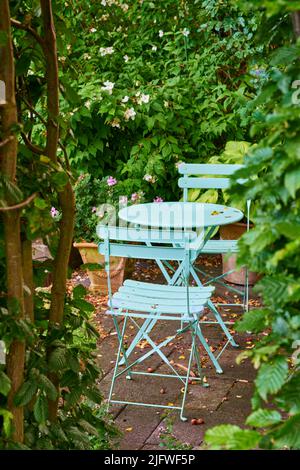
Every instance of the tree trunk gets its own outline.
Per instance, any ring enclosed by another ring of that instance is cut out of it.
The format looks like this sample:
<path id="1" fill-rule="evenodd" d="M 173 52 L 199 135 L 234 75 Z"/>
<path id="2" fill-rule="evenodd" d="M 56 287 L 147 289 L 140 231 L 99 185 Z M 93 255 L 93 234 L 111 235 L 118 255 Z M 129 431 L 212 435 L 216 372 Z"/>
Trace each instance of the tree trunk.
<path id="1" fill-rule="evenodd" d="M 25 290 L 24 295 L 24 314 L 25 318 L 29 320 L 30 322 L 34 322 L 34 299 L 33 295 L 34 291 L 33 272 L 32 251 L 32 244 L 31 240 L 23 240 L 22 245 L 22 258 L 23 278 Z"/>
<path id="2" fill-rule="evenodd" d="M 72 245 L 75 213 L 75 203 L 73 189 L 69 181 L 64 188 L 59 194 L 59 200 L 62 217 L 60 223 L 60 232 L 58 248 L 53 265 L 53 278 L 51 304 L 49 316 L 50 325 L 61 325 L 63 322 L 68 264 Z M 47 140 L 46 151 L 47 155 L 53 162 L 57 163 L 57 150 L 59 135 L 58 117 L 59 115 L 59 89 L 58 66 L 56 42 L 56 36 L 52 9 L 51 0 L 41 0 L 41 7 L 43 20 L 44 34 L 44 51 L 46 62 L 47 94 L 48 117 L 47 124 Z M 49 400 L 49 416 L 52 421 L 56 420 L 57 416 L 58 399 L 54 402 Z M 56 376 L 51 374 L 51 379 L 58 388 L 59 382 Z"/>
<path id="3" fill-rule="evenodd" d="M 0 147 L 1 169 L 4 176 L 11 182 L 15 182 L 17 157 L 17 140 L 12 127 L 17 124 L 17 113 L 15 97 L 15 76 L 13 52 L 13 48 L 10 27 L 10 13 L 8 0 L 1 0 L 0 31 L 3 35 L 5 40 L 0 49 L 0 79 L 5 83 L 5 102 L 0 107 L 2 139 L 8 143 Z M 18 314 L 20 318 L 24 316 L 23 286 L 22 257 L 20 231 L 20 209 L 5 212 L 3 215 L 5 247 L 7 280 L 8 310 L 12 315 L 16 315 L 16 303 L 11 300 L 17 301 Z M 7 361 L 7 373 L 11 381 L 11 389 L 8 398 L 8 406 L 13 415 L 13 441 L 18 442 L 23 442 L 24 434 L 23 407 L 15 407 L 13 403 L 14 395 L 23 382 L 25 354 L 25 343 L 15 339 L 10 346 Z M 7 197 L 8 203 L 12 202 Z"/>
<path id="4" fill-rule="evenodd" d="M 292 13 L 292 18 L 294 33 L 297 39 L 298 38 L 300 37 L 300 11 L 296 11 Z"/>

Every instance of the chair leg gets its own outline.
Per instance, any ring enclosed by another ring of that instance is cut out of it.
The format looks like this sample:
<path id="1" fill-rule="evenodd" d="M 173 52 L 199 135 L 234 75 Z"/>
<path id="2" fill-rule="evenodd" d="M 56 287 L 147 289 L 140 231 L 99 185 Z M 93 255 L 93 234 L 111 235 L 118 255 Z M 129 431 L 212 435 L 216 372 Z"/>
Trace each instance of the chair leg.
<path id="1" fill-rule="evenodd" d="M 245 307 L 245 312 L 248 312 L 249 310 L 249 271 L 247 266 L 245 269 L 245 303 L 244 301 Z"/>
<path id="2" fill-rule="evenodd" d="M 195 347 L 194 356 L 196 360 L 198 373 L 199 376 L 202 380 L 202 386 L 205 387 L 209 387 L 209 384 L 203 381 L 203 374 L 201 364 L 201 362 L 198 349 L 196 343 Z M 197 332 L 195 328 L 195 335 L 197 335 Z"/>
<path id="3" fill-rule="evenodd" d="M 108 400 L 107 405 L 107 412 L 109 409 L 109 407 L 112 396 L 118 370 L 120 357 L 122 350 L 125 352 L 123 346 L 123 339 L 126 327 L 127 321 L 127 317 L 124 318 L 124 322 L 121 334 L 120 331 L 117 321 L 115 317 L 113 317 L 113 319 L 116 329 L 118 337 L 119 342 L 119 346 L 115 365 L 111 384 Z M 127 377 L 131 379 L 131 374 L 129 369 Z"/>
<path id="4" fill-rule="evenodd" d="M 200 327 L 200 326 L 199 322 L 196 328 L 197 334 L 197 335 L 200 341 L 200 342 L 203 346 L 212 362 L 218 374 L 222 374 L 224 372 L 223 371 L 218 361 L 214 355 L 211 351 L 204 337 Z"/>
<path id="5" fill-rule="evenodd" d="M 143 337 L 145 332 L 150 332 L 153 327 L 155 323 L 152 319 L 146 319 L 143 324 L 130 345 L 126 352 L 126 357 L 128 358 L 139 342 Z M 120 361 L 119 365 L 124 365 L 126 361 L 125 356 L 122 357 Z"/>
<path id="6" fill-rule="evenodd" d="M 129 366 L 128 359 L 128 355 L 123 345 L 123 340 L 127 322 L 128 317 L 125 317 L 122 332 L 121 334 L 120 331 L 118 323 L 115 317 L 113 317 L 114 325 L 117 333 L 120 349 L 121 347 L 120 353 L 120 355 L 122 351 L 123 357 L 121 361 L 119 361 L 119 365 L 125 364 L 127 368 Z M 128 374 L 126 377 L 128 380 L 132 379 L 132 378 L 131 374 L 129 369 Z"/>
<path id="7" fill-rule="evenodd" d="M 182 402 L 180 415 L 180 419 L 183 421 L 187 421 L 187 419 L 184 415 L 184 409 L 187 393 L 190 376 L 191 367 L 193 358 L 195 353 L 195 343 L 196 337 L 195 332 L 193 327 L 191 327 L 192 343 L 191 349 L 188 366 L 185 382 L 185 383 Z"/>
<path id="8" fill-rule="evenodd" d="M 213 313 L 217 321 L 221 327 L 223 331 L 230 343 L 233 347 L 239 347 L 239 346 L 235 341 L 233 337 L 230 333 L 223 320 L 220 314 L 214 305 L 212 301 L 208 301 L 208 306 Z"/>

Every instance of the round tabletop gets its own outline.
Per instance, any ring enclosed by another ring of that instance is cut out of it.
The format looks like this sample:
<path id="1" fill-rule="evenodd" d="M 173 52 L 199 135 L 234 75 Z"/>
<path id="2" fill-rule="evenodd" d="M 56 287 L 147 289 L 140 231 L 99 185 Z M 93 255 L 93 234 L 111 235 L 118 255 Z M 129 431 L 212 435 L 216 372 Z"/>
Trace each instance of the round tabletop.
<path id="1" fill-rule="evenodd" d="M 240 221 L 244 215 L 241 211 L 235 208 L 217 204 L 190 202 L 162 202 L 160 203 L 150 203 L 133 205 L 123 208 L 119 211 L 119 218 L 127 222 L 143 226 L 180 229 L 178 228 L 194 228 L 209 227 L 229 224 Z"/>

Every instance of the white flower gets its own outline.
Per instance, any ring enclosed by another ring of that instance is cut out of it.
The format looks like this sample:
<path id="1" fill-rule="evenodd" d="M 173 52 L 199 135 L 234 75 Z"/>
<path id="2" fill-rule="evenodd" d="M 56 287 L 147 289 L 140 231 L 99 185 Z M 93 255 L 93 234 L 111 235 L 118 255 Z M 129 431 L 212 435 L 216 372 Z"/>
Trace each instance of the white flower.
<path id="1" fill-rule="evenodd" d="M 128 201 L 128 200 L 127 196 L 120 196 L 119 199 L 119 204 L 122 205 L 126 205 Z"/>
<path id="2" fill-rule="evenodd" d="M 160 38 L 164 36 L 164 31 L 163 30 L 159 30 L 159 36 Z"/>
<path id="3" fill-rule="evenodd" d="M 107 2 L 106 4 L 106 0 L 101 0 L 101 4 L 102 6 L 106 6 Z"/>
<path id="4" fill-rule="evenodd" d="M 83 56 L 84 59 L 87 60 L 91 59 L 91 55 L 87 53 L 84 53 Z"/>
<path id="5" fill-rule="evenodd" d="M 129 97 L 126 95 L 122 100 L 121 99 L 122 103 L 127 103 L 129 101 Z"/>
<path id="6" fill-rule="evenodd" d="M 150 183 L 155 183 L 156 181 L 156 177 L 153 176 L 149 174 L 145 174 L 143 178 L 146 181 Z"/>
<path id="7" fill-rule="evenodd" d="M 157 51 L 157 46 L 155 45 L 152 46 L 152 51 Z"/>
<path id="8" fill-rule="evenodd" d="M 89 110 L 91 106 L 91 101 L 89 100 L 88 99 L 85 103 L 85 105 Z"/>
<path id="9" fill-rule="evenodd" d="M 190 32 L 187 28 L 183 28 L 185 29 L 182 31 L 182 33 L 186 38 L 190 33 Z"/>
<path id="10" fill-rule="evenodd" d="M 166 99 L 164 102 L 164 107 L 167 108 L 169 107 L 169 103 Z"/>
<path id="11" fill-rule="evenodd" d="M 129 56 L 128 55 L 124 55 L 123 58 L 125 62 L 128 62 L 129 58 Z"/>
<path id="12" fill-rule="evenodd" d="M 136 96 L 139 96 L 137 100 L 137 102 L 140 106 L 143 103 L 149 103 L 150 97 L 150 95 L 143 94 L 137 93 Z"/>
<path id="13" fill-rule="evenodd" d="M 150 95 L 144 94 L 143 95 L 142 93 L 141 98 L 142 103 L 149 103 L 150 97 Z"/>
<path id="14" fill-rule="evenodd" d="M 129 7 L 129 5 L 125 3 L 126 4 L 121 4 L 120 6 L 123 11 L 126 12 L 128 11 Z"/>
<path id="15" fill-rule="evenodd" d="M 92 33 L 96 32 L 98 30 L 95 28 L 91 28 L 90 31 Z"/>
<path id="16" fill-rule="evenodd" d="M 114 53 L 114 49 L 113 47 L 109 47 L 105 48 L 101 47 L 99 50 L 101 56 L 103 56 L 110 55 Z"/>
<path id="17" fill-rule="evenodd" d="M 114 83 L 109 81 L 105 81 L 104 84 L 101 89 L 104 91 L 106 91 L 111 95 L 115 84 Z"/>
<path id="18" fill-rule="evenodd" d="M 120 128 L 120 123 L 119 119 L 115 118 L 111 123 L 111 127 L 118 128 Z"/>
<path id="19" fill-rule="evenodd" d="M 127 122 L 130 119 L 134 120 L 136 115 L 136 113 L 134 109 L 135 108 L 127 108 L 125 112 L 124 113 L 124 117 Z"/>

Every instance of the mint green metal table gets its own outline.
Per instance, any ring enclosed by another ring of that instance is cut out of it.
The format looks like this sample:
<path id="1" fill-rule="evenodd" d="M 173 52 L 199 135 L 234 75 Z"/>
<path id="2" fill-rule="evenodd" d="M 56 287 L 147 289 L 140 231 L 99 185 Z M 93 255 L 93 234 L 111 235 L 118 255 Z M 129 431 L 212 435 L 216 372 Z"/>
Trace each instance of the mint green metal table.
<path id="1" fill-rule="evenodd" d="M 173 246 L 180 246 L 180 244 L 176 245 L 176 233 L 182 233 L 182 231 L 190 230 L 198 234 L 193 241 L 193 250 L 191 258 L 190 271 L 191 276 L 199 287 L 203 287 L 203 284 L 199 278 L 193 265 L 195 261 L 201 252 L 201 248 L 208 242 L 216 226 L 229 224 L 240 221 L 244 215 L 240 210 L 222 205 L 201 203 L 183 202 L 163 202 L 161 203 L 153 203 L 134 205 L 123 208 L 119 211 L 120 225 L 124 227 L 127 223 L 131 226 L 155 229 L 168 229 L 174 230 L 174 239 Z M 198 331 L 198 336 L 205 348 L 207 353 L 215 367 L 217 373 L 223 372 L 218 360 L 229 344 L 235 347 L 238 346 L 234 340 L 220 314 L 213 302 L 209 299 L 208 307 L 212 312 L 216 321 L 201 321 L 201 323 L 218 323 L 222 329 L 227 338 L 227 342 L 217 356 L 213 354 L 208 345 L 205 347 L 206 343 L 200 329 Z M 178 261 L 178 266 L 175 270 L 164 258 L 163 250 L 156 261 L 169 285 L 183 285 L 183 263 Z M 136 345 L 140 340 L 144 332 L 142 330 L 136 337 L 127 351 L 127 356 L 132 352 Z M 151 243 L 147 243 L 149 247 L 159 241 L 159 235 L 160 231 L 156 230 L 158 236 L 158 240 L 151 240 Z M 174 275 L 170 275 L 167 268 L 172 270 Z M 153 327 L 155 322 L 152 322 L 151 327 Z"/>

